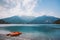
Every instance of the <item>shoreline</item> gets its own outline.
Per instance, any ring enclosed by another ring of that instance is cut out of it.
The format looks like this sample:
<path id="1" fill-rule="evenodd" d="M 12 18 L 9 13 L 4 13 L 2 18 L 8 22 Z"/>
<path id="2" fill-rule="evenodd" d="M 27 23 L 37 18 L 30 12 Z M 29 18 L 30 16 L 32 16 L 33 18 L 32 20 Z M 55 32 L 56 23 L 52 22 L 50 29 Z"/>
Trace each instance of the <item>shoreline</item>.
<path id="1" fill-rule="evenodd" d="M 58 26 L 59 29 L 58 25 L 59 27 L 60 25 L 60 24 L 0 24 L 0 27 L 4 27 L 13 26 L 29 26 L 27 27 L 35 26 L 36 27 L 45 25 L 45 26 L 49 25 L 47 26 L 57 26 L 57 28 Z"/>

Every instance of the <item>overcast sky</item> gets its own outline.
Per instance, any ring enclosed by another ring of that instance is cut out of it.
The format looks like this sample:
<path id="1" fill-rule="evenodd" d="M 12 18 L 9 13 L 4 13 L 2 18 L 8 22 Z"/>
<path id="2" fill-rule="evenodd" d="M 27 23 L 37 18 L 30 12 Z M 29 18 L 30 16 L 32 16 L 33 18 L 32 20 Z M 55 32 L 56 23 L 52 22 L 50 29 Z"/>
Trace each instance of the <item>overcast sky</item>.
<path id="1" fill-rule="evenodd" d="M 15 16 L 36 16 L 34 17 L 45 15 L 53 16 L 58 17 L 60 18 L 60 0 L 0 0 L 0 18 L 4 18 L 13 16 L 17 15 Z"/>

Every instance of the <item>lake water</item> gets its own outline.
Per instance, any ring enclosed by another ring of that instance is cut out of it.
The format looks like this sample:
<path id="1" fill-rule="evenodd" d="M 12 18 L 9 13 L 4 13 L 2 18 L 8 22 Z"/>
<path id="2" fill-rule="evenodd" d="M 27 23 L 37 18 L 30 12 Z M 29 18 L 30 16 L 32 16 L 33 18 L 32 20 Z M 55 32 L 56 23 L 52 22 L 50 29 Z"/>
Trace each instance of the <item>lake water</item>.
<path id="1" fill-rule="evenodd" d="M 10 32 L 19 31 L 19 32 L 22 32 L 22 35 L 19 36 L 18 38 L 25 38 L 25 39 L 21 39 L 21 40 L 25 40 L 26 39 L 26 40 L 60 40 L 60 24 L 22 24 L 22 25 L 19 24 L 19 25 L 9 25 L 9 26 L 7 26 L 8 24 L 7 25 L 2 25 L 2 26 L 0 26 L 0 34 L 6 34 Z M 8 39 L 8 40 L 12 40 L 12 39 Z M 14 39 L 14 40 L 17 40 L 17 39 Z M 17 38 L 17 37 L 14 37 Z M 7 39 L 6 39 L 7 40 Z"/>

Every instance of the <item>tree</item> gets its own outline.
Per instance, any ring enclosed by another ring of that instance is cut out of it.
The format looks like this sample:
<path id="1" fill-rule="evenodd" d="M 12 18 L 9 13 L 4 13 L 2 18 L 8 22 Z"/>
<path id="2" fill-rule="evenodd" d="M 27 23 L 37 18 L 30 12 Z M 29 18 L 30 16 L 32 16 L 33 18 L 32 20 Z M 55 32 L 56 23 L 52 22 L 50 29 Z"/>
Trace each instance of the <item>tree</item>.
<path id="1" fill-rule="evenodd" d="M 59 20 L 57 20 L 53 23 L 56 24 L 60 24 L 60 18 Z"/>
<path id="2" fill-rule="evenodd" d="M 0 24 L 8 24 L 8 22 L 3 21 L 5 20 L 0 20 Z"/>

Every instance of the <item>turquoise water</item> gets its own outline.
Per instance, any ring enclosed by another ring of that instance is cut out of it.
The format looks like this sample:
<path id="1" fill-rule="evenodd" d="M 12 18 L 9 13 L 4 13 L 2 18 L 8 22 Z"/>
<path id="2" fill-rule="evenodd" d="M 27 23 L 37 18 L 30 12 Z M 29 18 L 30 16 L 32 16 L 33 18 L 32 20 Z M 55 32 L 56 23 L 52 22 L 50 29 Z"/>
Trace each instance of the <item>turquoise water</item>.
<path id="1" fill-rule="evenodd" d="M 50 39 L 50 40 L 60 40 L 60 25 L 57 25 L 57 24 L 51 24 L 49 25 L 49 24 L 32 25 L 30 24 L 28 27 L 27 25 L 24 26 L 23 24 L 22 26 L 17 26 L 15 25 L 15 26 L 5 26 L 5 27 L 0 27 L 0 31 L 4 30 L 5 32 L 14 32 L 14 31 L 19 31 L 19 32 L 22 32 L 22 35 L 26 37 L 26 36 L 29 36 L 30 38 L 33 38 L 34 40 L 37 40 L 38 39 L 38 40 L 41 40 L 41 39 L 38 38 L 41 38 L 42 37 L 42 40 L 43 40 L 43 38 L 48 38 L 48 39 L 46 39 L 46 40 L 49 40 Z M 30 25 L 31 25 L 31 26 Z M 44 40 L 45 40 L 45 39 Z"/>

